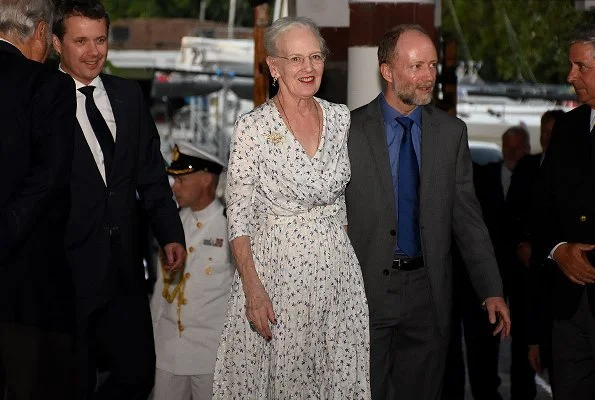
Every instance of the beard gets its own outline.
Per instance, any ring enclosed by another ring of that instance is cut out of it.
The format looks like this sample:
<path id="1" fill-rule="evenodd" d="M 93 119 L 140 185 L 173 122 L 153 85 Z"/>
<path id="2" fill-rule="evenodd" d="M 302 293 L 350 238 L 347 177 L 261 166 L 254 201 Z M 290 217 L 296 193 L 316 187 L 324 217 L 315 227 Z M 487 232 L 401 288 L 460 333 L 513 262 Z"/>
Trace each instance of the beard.
<path id="1" fill-rule="evenodd" d="M 393 90 L 396 96 L 405 104 L 413 106 L 419 106 L 426 105 L 430 103 L 433 97 L 433 89 L 435 83 L 429 84 L 404 84 L 400 85 L 396 82 L 393 82 Z M 426 94 L 420 94 L 416 93 L 416 89 L 423 89 L 431 87 L 432 91 Z"/>

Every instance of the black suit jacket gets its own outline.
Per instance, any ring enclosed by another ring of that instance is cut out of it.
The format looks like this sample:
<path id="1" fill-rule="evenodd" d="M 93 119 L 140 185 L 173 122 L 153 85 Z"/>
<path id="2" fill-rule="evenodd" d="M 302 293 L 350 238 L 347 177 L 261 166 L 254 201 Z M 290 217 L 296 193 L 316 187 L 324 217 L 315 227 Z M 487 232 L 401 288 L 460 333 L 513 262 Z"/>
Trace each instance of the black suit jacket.
<path id="1" fill-rule="evenodd" d="M 513 217 L 514 239 L 515 243 L 528 242 L 532 241 L 529 218 L 532 211 L 532 195 L 535 184 L 537 180 L 543 153 L 531 154 L 525 156 L 518 162 L 511 179 L 511 182 L 507 197 L 507 201 Z"/>
<path id="2" fill-rule="evenodd" d="M 512 218 L 507 199 L 504 195 L 502 183 L 502 162 L 496 162 L 487 164 L 483 166 L 476 165 L 474 169 L 474 181 L 477 197 L 481 206 L 484 220 L 491 238 L 499 268 L 506 292 L 509 288 L 513 265 L 516 263 L 513 238 L 511 235 L 512 229 Z"/>
<path id="3" fill-rule="evenodd" d="M 161 246 L 171 242 L 185 243 L 183 230 L 165 171 L 165 165 L 160 150 L 159 137 L 140 88 L 135 82 L 103 74 L 101 78 L 112 108 L 117 128 L 113 164 L 105 185 L 80 126 L 75 136 L 75 148 L 72 171 L 72 208 L 67 229 L 67 249 L 69 259 L 73 266 L 73 274 L 79 307 L 90 310 L 113 295 L 116 290 L 144 289 L 144 271 L 139 262 L 139 244 L 137 195 L 148 217 L 152 230 Z"/>
<path id="4" fill-rule="evenodd" d="M 2 189 L 0 193 L 0 269 L 3 285 L 0 295 L 0 320 L 25 324 L 60 331 L 69 330 L 72 319 L 73 289 L 64 249 L 65 228 L 69 209 L 69 186 L 76 104 L 74 93 L 74 84 L 68 76 L 24 57 L 18 49 L 6 42 L 0 41 L 0 147 L 0 169 L 2 176 Z"/>
<path id="5" fill-rule="evenodd" d="M 595 161 L 592 153 L 589 135 L 591 107 L 583 105 L 566 114 L 555 123 L 550 144 L 540 171 L 534 194 L 535 204 L 535 214 L 533 220 L 534 232 L 542 250 L 540 257 L 544 258 L 558 242 L 570 242 L 595 243 Z M 570 318 L 575 312 L 585 287 L 573 283 L 556 267 L 553 280 L 554 317 L 560 319 Z M 591 310 L 595 310 L 595 285 L 587 285 Z M 595 264 L 594 253 L 587 254 L 591 263 Z"/>

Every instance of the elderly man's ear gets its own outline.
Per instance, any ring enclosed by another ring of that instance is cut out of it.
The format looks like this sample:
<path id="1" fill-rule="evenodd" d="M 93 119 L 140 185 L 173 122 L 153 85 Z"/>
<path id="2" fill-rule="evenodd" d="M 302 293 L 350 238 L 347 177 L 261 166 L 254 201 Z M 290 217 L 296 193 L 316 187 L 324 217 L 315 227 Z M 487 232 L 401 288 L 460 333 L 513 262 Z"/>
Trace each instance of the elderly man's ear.
<path id="1" fill-rule="evenodd" d="M 50 49 L 51 35 L 50 28 L 47 22 L 41 21 L 36 24 L 33 35 L 30 40 L 30 49 L 29 58 L 35 61 L 40 62 L 44 62 L 49 54 Z"/>

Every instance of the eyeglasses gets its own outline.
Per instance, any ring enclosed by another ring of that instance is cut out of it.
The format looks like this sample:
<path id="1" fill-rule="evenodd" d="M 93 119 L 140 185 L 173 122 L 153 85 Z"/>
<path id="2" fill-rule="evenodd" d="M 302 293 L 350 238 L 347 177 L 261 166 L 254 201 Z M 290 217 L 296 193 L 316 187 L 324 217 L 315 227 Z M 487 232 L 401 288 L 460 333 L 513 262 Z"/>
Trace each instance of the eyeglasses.
<path id="1" fill-rule="evenodd" d="M 289 57 L 279 56 L 275 56 L 273 57 L 285 59 L 290 63 L 290 65 L 295 67 L 302 66 L 308 57 L 313 65 L 320 65 L 324 63 L 326 58 L 325 54 L 319 53 L 314 53 L 308 56 L 294 55 Z"/>

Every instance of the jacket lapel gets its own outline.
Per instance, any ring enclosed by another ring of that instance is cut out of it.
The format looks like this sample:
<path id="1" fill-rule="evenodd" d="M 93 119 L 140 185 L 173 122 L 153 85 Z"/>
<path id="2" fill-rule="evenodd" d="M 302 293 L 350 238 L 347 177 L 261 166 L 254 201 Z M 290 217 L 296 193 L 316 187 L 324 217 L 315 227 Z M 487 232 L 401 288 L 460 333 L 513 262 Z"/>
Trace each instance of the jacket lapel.
<path id="1" fill-rule="evenodd" d="M 127 119 L 126 119 L 124 103 L 117 87 L 109 75 L 101 74 L 101 78 L 109 99 L 116 125 L 116 135 L 113 164 L 110 173 L 110 177 L 107 177 L 108 182 L 113 175 L 119 164 L 126 153 L 126 149 L 128 145 L 128 138 L 126 134 Z"/>
<path id="2" fill-rule="evenodd" d="M 436 122 L 434 117 L 432 108 L 425 105 L 422 109 L 422 127 L 421 150 L 420 196 L 420 213 L 426 207 L 427 197 L 425 194 L 432 192 L 432 171 L 434 171 L 436 162 L 440 159 L 440 154 L 441 148 L 438 140 L 440 133 L 440 127 Z"/>
<path id="3" fill-rule="evenodd" d="M 386 134 L 383 122 L 383 118 L 378 98 L 367 105 L 367 113 L 368 117 L 365 126 L 363 127 L 371 149 L 378 176 L 384 190 L 384 196 L 391 205 L 390 209 L 393 213 L 393 219 L 396 219 L 395 199 L 394 197 L 392 177 L 391 174 Z"/>
<path id="4" fill-rule="evenodd" d="M 103 185 L 105 185 L 104 181 L 94 157 L 91 149 L 86 139 L 82 129 L 77 119 L 77 133 L 75 136 L 75 148 L 79 148 L 84 151 L 76 152 L 74 158 L 81 160 L 72 164 L 74 164 L 83 171 L 89 171 L 95 178 L 99 182 Z"/>

